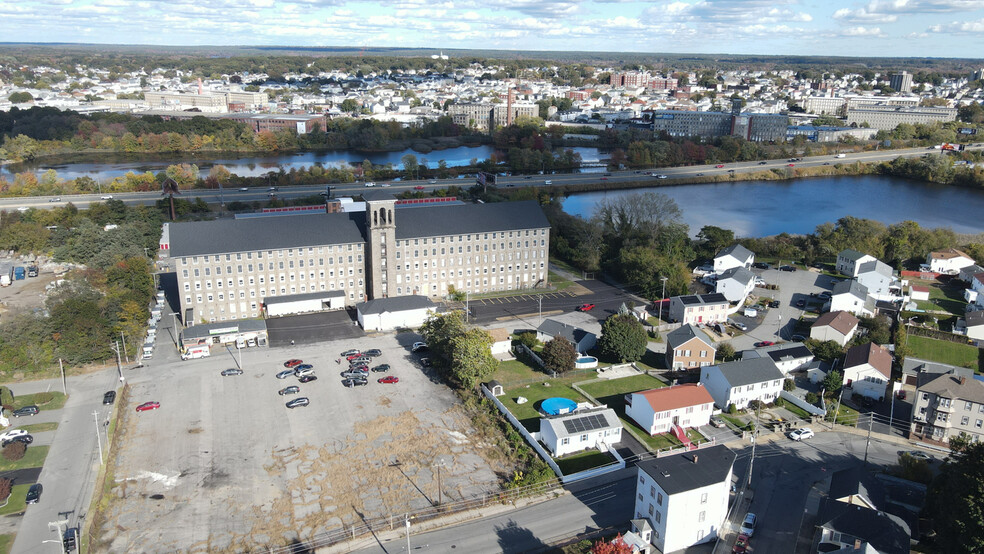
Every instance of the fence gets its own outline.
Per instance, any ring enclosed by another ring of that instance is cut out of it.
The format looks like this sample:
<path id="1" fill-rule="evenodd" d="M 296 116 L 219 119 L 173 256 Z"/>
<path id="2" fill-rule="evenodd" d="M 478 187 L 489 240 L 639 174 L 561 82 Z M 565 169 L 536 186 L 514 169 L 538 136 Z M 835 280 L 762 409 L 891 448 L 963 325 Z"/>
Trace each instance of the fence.
<path id="1" fill-rule="evenodd" d="M 502 402 L 497 399 L 483 383 L 481 389 L 484 395 L 492 401 L 500 411 L 535 450 L 539 454 L 555 473 L 558 477 L 562 477 L 563 473 L 552 457 L 532 435 L 505 406 Z"/>
<path id="2" fill-rule="evenodd" d="M 795 395 L 790 392 L 784 390 L 780 392 L 780 397 L 813 415 L 822 416 L 826 415 L 826 410 L 818 407 Z"/>
<path id="3" fill-rule="evenodd" d="M 955 334 L 944 331 L 917 326 L 909 325 L 907 323 L 906 328 L 907 333 L 914 336 L 918 336 L 940 340 L 944 340 L 956 343 L 967 344 L 967 337 L 962 335 Z"/>
<path id="4" fill-rule="evenodd" d="M 546 369 L 543 360 L 531 349 L 526 345 L 522 343 L 518 343 L 515 348 L 518 352 L 513 351 L 517 358 L 520 358 L 520 352 L 523 356 L 527 356 L 543 369 Z"/>

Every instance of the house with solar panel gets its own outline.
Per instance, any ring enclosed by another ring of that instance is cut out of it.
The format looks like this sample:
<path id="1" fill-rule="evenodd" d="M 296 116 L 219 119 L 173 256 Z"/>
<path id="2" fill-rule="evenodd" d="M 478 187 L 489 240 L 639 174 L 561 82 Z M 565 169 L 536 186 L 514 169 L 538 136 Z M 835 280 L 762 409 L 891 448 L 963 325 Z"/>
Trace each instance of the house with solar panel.
<path id="1" fill-rule="evenodd" d="M 680 323 L 684 325 L 691 324 L 708 324 L 727 321 L 728 316 L 729 302 L 723 294 L 717 293 L 712 294 L 676 296 L 670 299 L 669 317 L 671 321 Z"/>
<path id="2" fill-rule="evenodd" d="M 791 372 L 804 368 L 814 360 L 814 355 L 802 342 L 789 342 L 743 351 L 741 355 L 741 360 L 766 357 L 771 359 L 779 370 L 785 375 Z"/>
<path id="3" fill-rule="evenodd" d="M 614 410 L 606 407 L 600 407 L 595 409 L 581 410 L 563 414 L 543 417 L 540 421 L 539 439 L 555 458 L 590 449 L 606 451 L 621 440 L 621 424 Z"/>

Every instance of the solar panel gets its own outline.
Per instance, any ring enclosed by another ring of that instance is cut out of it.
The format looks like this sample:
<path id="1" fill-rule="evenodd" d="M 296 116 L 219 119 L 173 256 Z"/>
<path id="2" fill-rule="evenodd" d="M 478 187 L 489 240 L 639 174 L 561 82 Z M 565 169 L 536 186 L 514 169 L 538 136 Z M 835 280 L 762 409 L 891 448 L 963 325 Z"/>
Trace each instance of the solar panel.
<path id="1" fill-rule="evenodd" d="M 563 422 L 568 433 L 572 434 L 601 429 L 607 427 L 607 421 L 603 414 L 593 414 L 581 417 L 568 419 Z"/>
<path id="2" fill-rule="evenodd" d="M 709 293 L 701 296 L 701 300 L 705 303 L 718 303 L 727 301 L 724 295 L 720 293 Z"/>
<path id="3" fill-rule="evenodd" d="M 681 302 L 685 305 L 688 305 L 700 303 L 700 300 L 695 296 L 683 296 L 679 297 Z"/>

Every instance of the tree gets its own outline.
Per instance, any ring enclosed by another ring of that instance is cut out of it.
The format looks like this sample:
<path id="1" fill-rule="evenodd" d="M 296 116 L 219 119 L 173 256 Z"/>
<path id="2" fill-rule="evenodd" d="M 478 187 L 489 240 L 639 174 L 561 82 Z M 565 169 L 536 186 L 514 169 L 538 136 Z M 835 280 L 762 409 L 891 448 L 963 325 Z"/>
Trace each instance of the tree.
<path id="1" fill-rule="evenodd" d="M 821 342 L 815 339 L 808 339 L 804 343 L 814 355 L 818 359 L 828 363 L 832 363 L 844 355 L 844 349 L 836 341 L 827 341 Z"/>
<path id="2" fill-rule="evenodd" d="M 451 339 L 450 372 L 466 389 L 471 389 L 479 382 L 488 378 L 498 368 L 498 362 L 492 354 L 490 348 L 493 340 L 487 331 L 477 328 L 473 328 Z"/>
<path id="3" fill-rule="evenodd" d="M 465 326 L 462 313 L 458 310 L 441 314 L 432 314 L 420 328 L 420 332 L 430 349 L 438 356 L 447 360 L 452 359 L 452 343 L 453 339 L 465 333 Z"/>
<path id="4" fill-rule="evenodd" d="M 344 112 L 349 113 L 356 113 L 360 111 L 361 107 L 356 100 L 350 98 L 345 100 L 340 104 L 339 109 Z"/>
<path id="5" fill-rule="evenodd" d="M 843 381 L 843 377 L 842 373 L 836 370 L 831 370 L 822 381 L 821 385 L 827 396 L 832 397 L 837 395 L 842 387 Z"/>
<path id="6" fill-rule="evenodd" d="M 610 542 L 609 542 L 602 539 L 596 542 L 590 550 L 591 554 L 632 554 L 633 548 L 624 541 L 620 533 Z"/>
<path id="7" fill-rule="evenodd" d="M 871 342 L 881 345 L 887 344 L 891 341 L 890 328 L 890 319 L 886 316 L 872 316 L 868 317 L 864 316 L 860 318 L 859 326 L 868 330 L 867 339 L 863 342 Z"/>
<path id="8" fill-rule="evenodd" d="M 408 153 L 401 157 L 401 162 L 404 168 L 405 173 L 408 178 L 413 178 L 419 167 L 418 161 L 415 155 Z"/>
<path id="9" fill-rule="evenodd" d="M 26 453 L 27 446 L 21 442 L 11 442 L 2 448 L 2 454 L 5 459 L 11 461 L 16 461 L 22 459 Z"/>
<path id="10" fill-rule="evenodd" d="M 602 334 L 598 341 L 602 355 L 619 360 L 623 362 L 640 360 L 645 353 L 648 342 L 647 335 L 644 328 L 637 318 L 631 315 L 616 315 L 608 318 L 602 325 Z"/>
<path id="11" fill-rule="evenodd" d="M 14 92 L 8 96 L 8 100 L 13 104 L 25 103 L 32 102 L 34 99 L 30 93 L 26 92 Z"/>
<path id="12" fill-rule="evenodd" d="M 729 342 L 723 342 L 718 345 L 716 356 L 719 360 L 724 361 L 731 361 L 737 358 L 736 353 L 734 346 Z"/>
<path id="13" fill-rule="evenodd" d="M 537 334 L 531 331 L 520 333 L 517 337 L 518 341 L 532 350 L 541 343 L 537 338 Z"/>
<path id="14" fill-rule="evenodd" d="M 6 502 L 10 495 L 12 491 L 13 480 L 8 478 L 2 478 L 0 481 L 0 502 Z"/>
<path id="15" fill-rule="evenodd" d="M 576 361 L 578 355 L 572 343 L 562 337 L 555 337 L 544 345 L 543 349 L 540 356 L 547 370 L 556 373 L 563 373 L 574 368 Z"/>
<path id="16" fill-rule="evenodd" d="M 735 237 L 733 231 L 710 225 L 702 227 L 696 238 L 701 242 L 701 256 L 710 258 L 719 251 L 724 248 L 735 243 Z"/>
<path id="17" fill-rule="evenodd" d="M 946 459 L 928 491 L 925 513 L 933 515 L 936 534 L 936 549 L 940 552 L 984 553 L 984 505 L 981 501 L 984 496 L 984 443 L 974 442 L 954 438 L 949 441 L 954 454 Z"/>

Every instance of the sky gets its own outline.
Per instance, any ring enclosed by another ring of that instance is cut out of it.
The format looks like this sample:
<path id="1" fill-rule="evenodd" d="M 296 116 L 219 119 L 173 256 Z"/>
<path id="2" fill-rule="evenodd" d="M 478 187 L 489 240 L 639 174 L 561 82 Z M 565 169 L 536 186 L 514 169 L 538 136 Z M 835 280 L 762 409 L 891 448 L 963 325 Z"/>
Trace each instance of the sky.
<path id="1" fill-rule="evenodd" d="M 981 57 L 984 52 L 984 0 L 654 0 L 643 2 L 628 0 L 394 0 L 372 1 L 320 0 L 0 0 L 0 42 L 68 42 L 115 44 L 336 46 L 447 48 L 580 51 L 869 56 Z"/>

